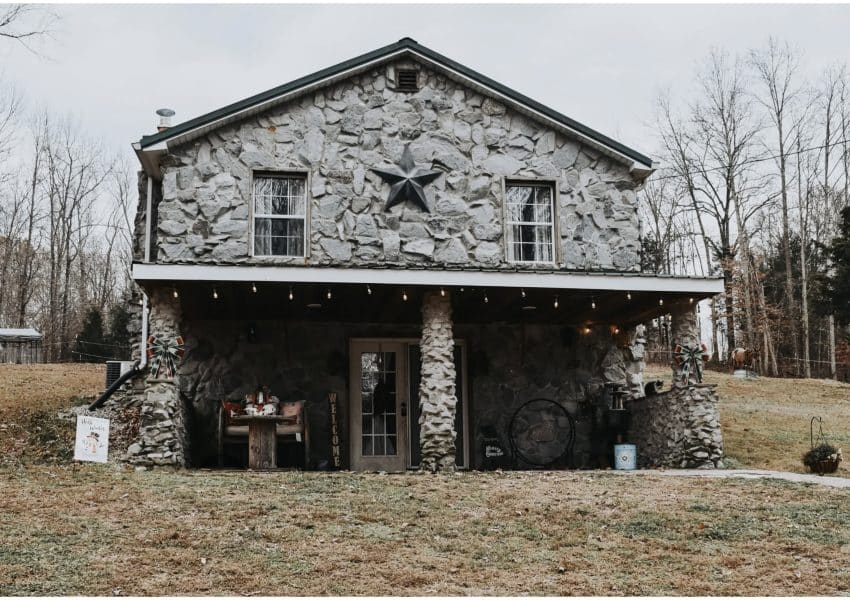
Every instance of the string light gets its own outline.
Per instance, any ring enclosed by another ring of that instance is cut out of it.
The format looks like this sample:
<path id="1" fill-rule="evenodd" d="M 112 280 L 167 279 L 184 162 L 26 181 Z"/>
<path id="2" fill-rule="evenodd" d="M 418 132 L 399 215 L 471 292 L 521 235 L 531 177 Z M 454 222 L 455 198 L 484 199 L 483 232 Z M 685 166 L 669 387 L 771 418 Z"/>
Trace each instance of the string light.
<path id="1" fill-rule="evenodd" d="M 213 290 L 213 294 L 212 295 L 213 299 L 218 299 L 217 289 L 214 286 Z"/>
<path id="2" fill-rule="evenodd" d="M 368 283 L 367 286 L 367 293 L 368 295 L 372 295 L 372 290 L 370 285 Z"/>
<path id="3" fill-rule="evenodd" d="M 558 309 L 559 307 L 559 300 L 557 295 L 555 295 L 553 305 L 555 309 Z"/>
<path id="4" fill-rule="evenodd" d="M 629 302 L 632 298 L 631 291 L 627 292 L 626 297 L 626 298 Z"/>
<path id="5" fill-rule="evenodd" d="M 589 335 L 591 332 L 592 331 L 590 327 L 589 326 L 585 326 L 582 330 L 582 333 L 585 335 Z"/>
<path id="6" fill-rule="evenodd" d="M 659 306 L 663 306 L 664 303 L 663 298 L 659 298 Z"/>
<path id="7" fill-rule="evenodd" d="M 176 286 L 173 286 L 173 290 L 172 294 L 174 298 L 178 298 L 179 296 Z"/>
<path id="8" fill-rule="evenodd" d="M 291 302 L 294 298 L 294 295 L 292 286 L 290 286 L 289 289 L 289 293 L 288 297 Z"/>
<path id="9" fill-rule="evenodd" d="M 694 298 L 692 297 L 689 298 L 689 303 L 692 304 L 693 304 L 694 300 Z"/>
<path id="10" fill-rule="evenodd" d="M 328 288 L 327 293 L 327 299 L 330 300 L 332 299 L 332 293 L 330 288 Z"/>
<path id="11" fill-rule="evenodd" d="M 526 297 L 526 293 L 523 287 L 521 290 L 521 296 L 524 300 Z"/>
<path id="12" fill-rule="evenodd" d="M 446 293 L 444 288 L 441 288 L 440 291 L 441 296 L 444 297 L 445 297 Z"/>
<path id="13" fill-rule="evenodd" d="M 484 293 L 484 303 L 489 303 L 489 299 L 488 298 L 486 290 Z"/>
<path id="14" fill-rule="evenodd" d="M 257 287 L 255 283 L 252 283 L 252 291 L 253 293 L 257 293 Z"/>
<path id="15" fill-rule="evenodd" d="M 595 310 L 596 309 L 596 305 L 595 300 L 596 299 L 592 298 L 591 305 L 591 309 Z"/>
<path id="16" fill-rule="evenodd" d="M 408 299 L 408 296 L 405 289 L 402 293 L 402 298 L 405 303 Z"/>
<path id="17" fill-rule="evenodd" d="M 620 333 L 620 329 L 615 325 L 611 325 L 611 331 L 613 335 L 617 335 Z"/>
<path id="18" fill-rule="evenodd" d="M 458 290 L 461 292 L 464 292 L 464 287 L 462 287 Z"/>

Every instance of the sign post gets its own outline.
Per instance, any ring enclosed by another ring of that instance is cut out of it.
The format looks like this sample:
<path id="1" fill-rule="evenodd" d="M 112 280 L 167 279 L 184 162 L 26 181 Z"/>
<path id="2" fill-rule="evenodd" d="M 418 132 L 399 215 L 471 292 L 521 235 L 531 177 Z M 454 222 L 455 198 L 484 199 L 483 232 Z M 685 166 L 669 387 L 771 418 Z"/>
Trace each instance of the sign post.
<path id="1" fill-rule="evenodd" d="M 107 462 L 109 438 L 109 419 L 78 415 L 73 460 L 105 463 Z"/>

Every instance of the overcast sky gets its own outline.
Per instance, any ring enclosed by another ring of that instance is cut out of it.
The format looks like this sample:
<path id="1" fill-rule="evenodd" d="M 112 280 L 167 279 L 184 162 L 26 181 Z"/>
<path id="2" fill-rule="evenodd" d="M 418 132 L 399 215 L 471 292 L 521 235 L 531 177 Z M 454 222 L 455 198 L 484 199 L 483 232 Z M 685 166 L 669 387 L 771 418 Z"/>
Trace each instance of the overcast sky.
<path id="1" fill-rule="evenodd" d="M 174 108 L 179 122 L 387 44 L 406 36 L 650 155 L 657 147 L 650 126 L 655 95 L 664 87 L 685 95 L 691 83 L 695 64 L 715 45 L 742 52 L 774 35 L 798 45 L 804 52 L 806 70 L 814 74 L 827 64 L 850 59 L 850 6 L 803 5 L 701 6 L 580 5 L 542 6 L 496 5 L 215 5 L 83 6 L 67 5 L 55 7 L 61 18 L 56 39 L 43 47 L 49 58 L 41 58 L 7 41 L 0 41 L 0 71 L 22 91 L 30 105 L 46 104 L 55 112 L 70 112 L 108 146 L 129 151 L 129 144 L 155 128 L 157 107 Z"/>

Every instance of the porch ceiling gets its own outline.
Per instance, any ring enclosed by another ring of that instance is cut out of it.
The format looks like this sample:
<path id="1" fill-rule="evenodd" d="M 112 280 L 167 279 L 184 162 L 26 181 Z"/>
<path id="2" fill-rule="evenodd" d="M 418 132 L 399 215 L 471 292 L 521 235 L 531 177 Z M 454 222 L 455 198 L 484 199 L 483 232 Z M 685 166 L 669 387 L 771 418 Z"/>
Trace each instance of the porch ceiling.
<path id="1" fill-rule="evenodd" d="M 442 289 L 451 296 L 455 324 L 473 324 L 503 322 L 627 327 L 688 306 L 710 295 L 705 293 L 657 292 L 628 292 L 597 290 L 562 290 L 543 288 L 507 288 L 408 286 L 404 285 L 295 283 L 183 282 L 144 282 L 147 291 L 160 287 L 177 291 L 185 315 L 195 319 L 248 320 L 280 319 L 284 320 L 411 324 L 421 324 L 422 295 L 425 291 Z"/>

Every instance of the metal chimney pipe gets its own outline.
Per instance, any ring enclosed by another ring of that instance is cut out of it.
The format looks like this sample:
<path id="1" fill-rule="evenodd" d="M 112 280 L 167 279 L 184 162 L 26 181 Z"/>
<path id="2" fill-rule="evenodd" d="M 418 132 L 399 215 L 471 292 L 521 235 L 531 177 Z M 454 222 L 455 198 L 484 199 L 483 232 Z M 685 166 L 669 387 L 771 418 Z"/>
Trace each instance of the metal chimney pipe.
<path id="1" fill-rule="evenodd" d="M 167 108 L 161 108 L 156 111 L 156 113 L 160 118 L 160 120 L 157 128 L 159 132 L 165 131 L 172 126 L 171 118 L 176 114 L 174 110 Z"/>

